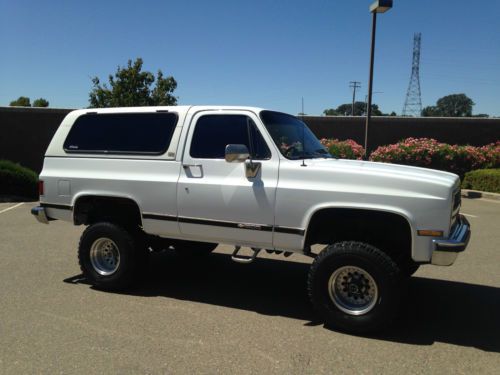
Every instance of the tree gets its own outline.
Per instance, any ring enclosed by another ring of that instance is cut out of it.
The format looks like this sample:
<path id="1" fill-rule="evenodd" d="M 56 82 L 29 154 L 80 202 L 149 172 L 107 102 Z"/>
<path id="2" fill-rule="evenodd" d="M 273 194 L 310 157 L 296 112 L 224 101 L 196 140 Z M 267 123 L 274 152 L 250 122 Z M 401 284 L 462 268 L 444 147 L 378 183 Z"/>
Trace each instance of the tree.
<path id="1" fill-rule="evenodd" d="M 441 112 L 437 106 L 428 106 L 424 108 L 423 109 L 421 115 L 424 117 L 438 117 L 442 116 Z"/>
<path id="2" fill-rule="evenodd" d="M 150 72 L 142 71 L 143 59 L 137 58 L 133 63 L 129 59 L 126 68 L 118 67 L 114 76 L 109 75 L 109 87 L 105 84 L 101 85 L 98 77 L 92 78 L 93 88 L 89 95 L 90 108 L 103 107 L 142 106 L 169 105 L 177 105 L 177 97 L 172 95 L 178 84 L 172 76 L 164 77 L 162 71 L 158 69 L 157 78 Z M 156 87 L 152 86 L 156 79 Z"/>
<path id="3" fill-rule="evenodd" d="M 422 116 L 456 117 L 472 117 L 472 109 L 475 104 L 470 98 L 465 95 L 466 94 L 460 93 L 462 94 L 454 94 L 448 95 L 438 99 L 435 106 L 429 106 L 424 108 L 422 112 Z"/>
<path id="4" fill-rule="evenodd" d="M 44 98 L 40 98 L 33 101 L 33 107 L 47 107 L 49 106 L 49 102 L 45 99 Z"/>
<path id="5" fill-rule="evenodd" d="M 328 109 L 325 109 L 323 112 L 324 115 L 327 116 L 336 116 L 340 114 L 334 109 L 332 108 Z"/>
<path id="6" fill-rule="evenodd" d="M 470 117 L 472 114 L 472 109 L 475 104 L 473 101 L 464 94 L 453 94 L 440 98 L 436 103 L 442 114 L 447 117 Z"/>
<path id="7" fill-rule="evenodd" d="M 332 116 L 336 115 L 339 116 L 352 116 L 352 103 L 347 103 L 339 106 L 335 109 L 327 109 L 323 111 L 323 115 Z M 364 102 L 356 101 L 354 105 L 354 116 L 361 116 L 366 114 L 366 103 Z M 372 116 L 379 116 L 383 115 L 379 108 L 377 104 L 372 104 Z"/>
<path id="8" fill-rule="evenodd" d="M 9 105 L 11 106 L 26 107 L 31 107 L 30 98 L 28 97 L 20 96 L 19 98 L 13 101 L 11 101 Z"/>

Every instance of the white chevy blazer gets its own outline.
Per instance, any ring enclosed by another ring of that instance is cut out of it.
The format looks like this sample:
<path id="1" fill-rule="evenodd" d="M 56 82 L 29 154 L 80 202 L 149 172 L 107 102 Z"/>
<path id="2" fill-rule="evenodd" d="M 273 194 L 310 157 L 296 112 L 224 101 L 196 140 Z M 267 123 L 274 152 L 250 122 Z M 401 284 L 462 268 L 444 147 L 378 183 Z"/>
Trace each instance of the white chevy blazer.
<path id="1" fill-rule="evenodd" d="M 31 211 L 39 221 L 64 220 L 87 227 L 81 238 L 78 251 L 80 266 L 86 278 L 96 286 L 106 289 L 119 289 L 130 285 L 145 265 L 148 253 L 169 249 L 195 257 L 209 254 L 219 244 L 234 245 L 232 260 L 249 264 L 262 249 L 277 254 L 301 253 L 313 257 L 308 280 L 309 295 L 313 305 L 327 323 L 350 332 L 364 332 L 380 328 L 394 316 L 405 280 L 422 264 L 451 265 L 470 239 L 470 223 L 459 213 L 461 202 L 459 177 L 453 174 L 429 169 L 364 161 L 342 160 L 332 157 L 303 122 L 292 115 L 251 107 L 205 106 L 174 106 L 76 110 L 68 114 L 56 132 L 46 152 L 40 179 L 40 205 Z M 240 255 L 241 247 L 251 248 L 252 257 Z M 312 251 L 311 245 L 324 244 L 322 252 Z"/>

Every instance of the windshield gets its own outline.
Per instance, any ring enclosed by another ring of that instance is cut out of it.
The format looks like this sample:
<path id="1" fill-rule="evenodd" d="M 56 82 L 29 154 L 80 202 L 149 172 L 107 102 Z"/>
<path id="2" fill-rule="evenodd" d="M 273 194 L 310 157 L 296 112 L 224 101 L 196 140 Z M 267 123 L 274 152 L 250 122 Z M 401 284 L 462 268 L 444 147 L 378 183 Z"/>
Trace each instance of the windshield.
<path id="1" fill-rule="evenodd" d="M 259 114 L 262 120 L 273 140 L 278 147 L 283 156 L 291 160 L 306 158 L 330 158 L 331 156 L 326 149 L 314 135 L 308 127 L 301 121 L 294 116 L 282 113 L 269 111 L 263 111 Z"/>

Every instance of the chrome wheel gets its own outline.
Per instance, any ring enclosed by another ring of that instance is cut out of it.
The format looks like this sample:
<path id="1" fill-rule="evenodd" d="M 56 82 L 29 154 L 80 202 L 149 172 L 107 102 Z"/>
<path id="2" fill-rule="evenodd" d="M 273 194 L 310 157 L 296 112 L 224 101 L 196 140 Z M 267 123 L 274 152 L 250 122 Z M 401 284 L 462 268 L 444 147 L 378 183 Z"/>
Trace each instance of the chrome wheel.
<path id="1" fill-rule="evenodd" d="M 114 241 L 108 238 L 99 238 L 93 242 L 90 251 L 90 259 L 92 266 L 97 273 L 103 276 L 107 276 L 111 275 L 116 272 L 120 264 L 120 253 L 117 246 Z"/>
<path id="2" fill-rule="evenodd" d="M 378 298 L 378 288 L 372 276 L 367 272 L 361 268 L 354 266 L 345 266 L 337 269 L 331 276 L 328 282 L 328 290 L 330 298 L 337 308 L 346 313 L 352 315 L 360 315 L 365 314 L 372 310 L 376 303 Z"/>

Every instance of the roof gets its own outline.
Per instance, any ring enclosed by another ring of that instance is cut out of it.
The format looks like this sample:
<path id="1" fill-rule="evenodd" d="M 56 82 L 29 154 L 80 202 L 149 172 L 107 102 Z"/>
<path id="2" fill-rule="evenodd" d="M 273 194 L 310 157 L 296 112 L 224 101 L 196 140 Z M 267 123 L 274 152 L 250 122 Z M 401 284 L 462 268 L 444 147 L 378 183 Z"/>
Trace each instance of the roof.
<path id="1" fill-rule="evenodd" d="M 226 110 L 241 110 L 255 112 L 259 112 L 263 110 L 263 108 L 246 106 L 235 106 L 213 105 L 206 106 L 200 105 L 193 106 L 187 105 L 180 106 L 158 106 L 136 107 L 124 107 L 102 108 L 90 108 L 75 110 L 74 115 L 81 115 L 85 113 L 118 113 L 135 112 L 133 113 L 142 112 L 147 112 L 170 111 L 180 113 L 185 113 L 192 109 L 199 111 L 205 110 L 209 111 Z"/>

